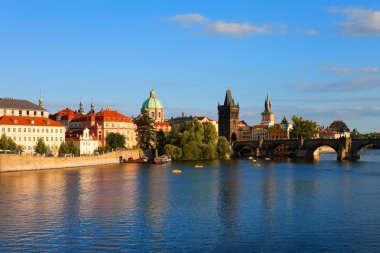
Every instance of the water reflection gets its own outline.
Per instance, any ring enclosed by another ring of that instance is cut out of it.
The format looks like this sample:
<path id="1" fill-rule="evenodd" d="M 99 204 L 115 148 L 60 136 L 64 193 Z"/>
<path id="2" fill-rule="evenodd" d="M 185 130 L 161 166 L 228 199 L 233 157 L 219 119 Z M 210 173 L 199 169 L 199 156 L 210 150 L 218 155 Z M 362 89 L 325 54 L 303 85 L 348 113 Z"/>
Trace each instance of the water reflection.
<path id="1" fill-rule="evenodd" d="M 243 252 L 255 250 L 262 252 L 304 252 L 317 251 L 340 252 L 377 252 L 379 247 L 380 223 L 380 191 L 380 152 L 372 151 L 359 162 L 337 162 L 334 157 L 323 157 L 316 163 L 291 161 L 287 160 L 263 161 L 261 168 L 253 167 L 251 161 L 245 160 L 214 161 L 206 164 L 203 169 L 195 169 L 192 163 L 179 163 L 166 166 L 146 166 L 134 164 L 122 164 L 71 169 L 6 173 L 0 174 L 0 252 L 45 251 L 74 251 L 105 252 L 114 251 L 167 252 L 172 251 L 189 252 Z M 180 168 L 183 172 L 177 175 L 171 173 L 171 168 Z"/>

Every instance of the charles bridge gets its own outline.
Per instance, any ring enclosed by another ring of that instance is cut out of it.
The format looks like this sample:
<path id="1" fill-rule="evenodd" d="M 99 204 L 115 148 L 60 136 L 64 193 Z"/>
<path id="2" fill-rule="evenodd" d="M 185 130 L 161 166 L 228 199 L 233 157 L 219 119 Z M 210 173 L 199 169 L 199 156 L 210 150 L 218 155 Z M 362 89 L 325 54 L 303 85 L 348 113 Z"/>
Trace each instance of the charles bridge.
<path id="1" fill-rule="evenodd" d="M 304 158 L 308 160 L 312 160 L 319 155 L 318 151 L 320 147 L 325 146 L 331 147 L 337 154 L 337 160 L 358 160 L 359 158 L 358 152 L 363 148 L 369 145 L 375 145 L 380 146 L 380 139 L 362 139 L 344 138 L 337 139 L 322 139 L 318 138 L 314 139 L 288 139 L 266 140 L 235 141 L 232 146 L 234 157 L 249 155 L 257 157 L 273 157 L 275 149 L 281 145 L 287 146 L 287 154 L 292 155 L 298 158 Z"/>

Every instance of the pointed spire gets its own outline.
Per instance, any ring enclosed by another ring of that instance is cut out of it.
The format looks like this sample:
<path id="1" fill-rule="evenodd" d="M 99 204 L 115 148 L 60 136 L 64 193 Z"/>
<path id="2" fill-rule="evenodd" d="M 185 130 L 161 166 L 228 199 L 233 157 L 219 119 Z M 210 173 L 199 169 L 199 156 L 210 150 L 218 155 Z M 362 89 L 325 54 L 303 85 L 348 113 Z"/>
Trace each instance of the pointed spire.
<path id="1" fill-rule="evenodd" d="M 40 108 L 44 109 L 42 96 L 42 92 L 40 88 L 40 90 L 39 105 Z"/>
<path id="2" fill-rule="evenodd" d="M 265 101 L 265 110 L 264 112 L 269 113 L 273 112 L 271 110 L 271 103 L 269 97 L 268 93 Z"/>
<path id="3" fill-rule="evenodd" d="M 79 111 L 77 111 L 81 114 L 83 114 L 84 113 L 82 101 L 82 97 L 80 97 Z"/>
<path id="4" fill-rule="evenodd" d="M 234 100 L 232 96 L 231 91 L 230 89 L 227 89 L 224 103 L 225 107 L 226 105 L 230 106 L 234 106 L 235 104 Z"/>
<path id="5" fill-rule="evenodd" d="M 90 113 L 95 113 L 93 101 L 93 98 L 91 98 L 91 108 L 89 112 Z"/>

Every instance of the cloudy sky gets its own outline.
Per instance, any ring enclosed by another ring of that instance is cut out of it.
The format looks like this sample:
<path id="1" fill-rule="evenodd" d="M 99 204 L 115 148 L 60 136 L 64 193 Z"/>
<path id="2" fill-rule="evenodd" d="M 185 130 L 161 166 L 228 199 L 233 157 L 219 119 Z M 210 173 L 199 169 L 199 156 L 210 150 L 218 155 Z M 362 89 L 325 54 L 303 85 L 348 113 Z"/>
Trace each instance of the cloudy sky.
<path id="1" fill-rule="evenodd" d="M 141 0 L 137 1 L 36 1 L 1 0 L 0 5 L 0 97 L 10 97 L 26 99 L 37 102 L 41 90 L 47 108 L 52 112 L 68 107 L 77 108 L 81 97 L 87 109 L 92 99 L 97 109 L 108 106 L 135 117 L 152 87 L 166 108 L 168 117 L 178 116 L 183 112 L 187 115 L 205 115 L 217 119 L 217 103 L 224 100 L 225 90 L 229 87 L 241 108 L 240 117 L 250 124 L 257 124 L 268 92 L 278 122 L 284 116 L 296 115 L 317 121 L 321 125 L 327 125 L 336 119 L 344 120 L 351 129 L 356 128 L 362 132 L 380 131 L 380 1 L 351 0 L 285 1 L 281 0 L 251 1 L 226 0 L 216 1 Z"/>

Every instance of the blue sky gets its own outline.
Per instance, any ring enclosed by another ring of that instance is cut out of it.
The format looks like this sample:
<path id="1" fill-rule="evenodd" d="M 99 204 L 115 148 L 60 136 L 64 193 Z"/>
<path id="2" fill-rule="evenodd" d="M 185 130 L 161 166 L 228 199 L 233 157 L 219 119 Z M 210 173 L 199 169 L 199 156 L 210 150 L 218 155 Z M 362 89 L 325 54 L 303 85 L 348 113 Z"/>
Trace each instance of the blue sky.
<path id="1" fill-rule="evenodd" d="M 178 116 L 183 112 L 187 115 L 205 115 L 217 119 L 217 103 L 223 101 L 226 88 L 230 87 L 235 100 L 239 102 L 241 109 L 240 117 L 250 124 L 258 124 L 263 109 L 265 96 L 269 93 L 277 122 L 284 116 L 298 115 L 316 121 L 321 125 L 327 125 L 336 119 L 344 120 L 351 129 L 356 128 L 362 132 L 380 131 L 380 1 L 268 1 L 169 1 L 156 0 L 144 1 L 32 1 L 0 0 L 0 75 L 1 97 L 12 97 L 26 99 L 37 102 L 41 88 L 46 107 L 53 113 L 65 107 L 77 108 L 81 96 L 87 110 L 92 98 L 97 109 L 108 106 L 130 116 L 136 116 L 152 88 L 165 106 L 167 117 Z"/>

